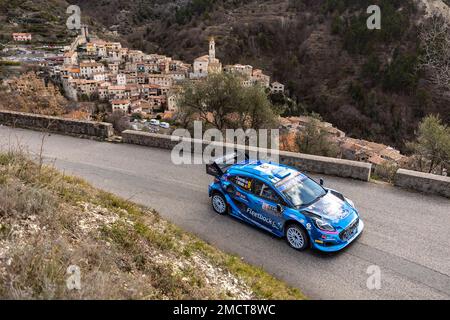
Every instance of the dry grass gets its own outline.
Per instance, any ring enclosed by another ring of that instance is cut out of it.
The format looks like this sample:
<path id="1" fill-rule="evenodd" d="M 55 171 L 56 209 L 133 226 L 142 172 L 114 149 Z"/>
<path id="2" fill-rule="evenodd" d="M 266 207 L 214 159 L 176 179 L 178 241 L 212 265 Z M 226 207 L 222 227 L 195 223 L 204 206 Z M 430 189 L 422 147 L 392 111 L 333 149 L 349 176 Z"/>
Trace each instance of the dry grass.
<path id="1" fill-rule="evenodd" d="M 92 187 L 81 179 L 65 176 L 51 168 L 35 164 L 19 153 L 0 154 L 0 297 L 8 299 L 261 299 L 301 299 L 305 297 L 299 292 L 261 270 L 245 263 L 241 259 L 226 254 L 161 219 L 157 213 Z M 66 284 L 68 277 L 67 268 L 72 265 L 79 266 L 81 273 L 81 290 L 69 290 Z"/>

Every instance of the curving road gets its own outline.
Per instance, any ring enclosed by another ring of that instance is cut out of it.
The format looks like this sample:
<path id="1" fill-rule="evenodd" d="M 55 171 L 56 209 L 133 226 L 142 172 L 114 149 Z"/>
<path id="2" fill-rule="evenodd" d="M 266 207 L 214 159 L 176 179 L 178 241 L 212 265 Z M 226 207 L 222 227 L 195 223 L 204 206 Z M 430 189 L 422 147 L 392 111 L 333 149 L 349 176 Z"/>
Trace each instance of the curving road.
<path id="1" fill-rule="evenodd" d="M 269 272 L 301 290 L 312 299 L 450 299 L 450 203 L 448 199 L 402 190 L 389 185 L 363 182 L 333 177 L 325 177 L 325 182 L 328 186 L 341 191 L 355 202 L 366 225 L 365 231 L 357 241 L 341 253 L 326 255 L 311 251 L 299 253 L 289 248 L 284 242 L 232 218 L 215 215 L 210 207 L 207 189 L 210 178 L 204 172 L 204 167 L 189 165 L 176 166 L 171 163 L 169 151 L 122 144 L 104 143 L 57 135 L 45 135 L 44 157 L 61 170 L 84 178 L 96 186 L 137 202 L 157 209 L 162 216 L 225 251 L 239 255 L 248 262 L 262 267 Z M 39 152 L 43 134 L 38 132 L 0 127 L 0 149 L 20 146 L 32 153 Z M 367 268 L 373 265 L 379 266 L 381 271 L 381 289 L 369 290 L 367 286 Z"/>

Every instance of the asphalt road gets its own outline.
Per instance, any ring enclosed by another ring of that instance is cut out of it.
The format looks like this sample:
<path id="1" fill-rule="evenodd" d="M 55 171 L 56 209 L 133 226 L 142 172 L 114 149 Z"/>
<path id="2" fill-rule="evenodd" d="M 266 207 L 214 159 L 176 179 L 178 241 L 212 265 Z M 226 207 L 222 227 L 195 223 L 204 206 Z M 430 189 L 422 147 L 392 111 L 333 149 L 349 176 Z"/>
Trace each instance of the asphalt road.
<path id="1" fill-rule="evenodd" d="M 215 215 L 210 206 L 206 185 L 212 180 L 205 174 L 203 166 L 186 165 L 176 166 L 172 164 L 169 151 L 130 145 L 105 143 L 51 134 L 44 137 L 44 154 L 46 160 L 67 173 L 83 177 L 94 185 L 131 200 L 157 209 L 163 217 L 225 251 L 239 255 L 247 262 L 260 266 L 270 273 L 301 289 L 305 294 L 314 299 L 450 299 L 450 203 L 448 199 L 402 190 L 385 184 L 369 183 L 333 177 L 324 177 L 326 185 L 342 192 L 354 201 L 366 225 L 365 230 L 357 241 L 342 252 L 335 254 L 323 254 L 313 251 L 297 252 L 289 248 L 285 242 L 232 218 Z M 0 127 L 0 149 L 20 148 L 34 154 L 38 153 L 41 145 L 43 134 L 38 132 Z M 367 286 L 368 266 L 379 266 L 381 273 L 381 289 L 369 290 Z"/>

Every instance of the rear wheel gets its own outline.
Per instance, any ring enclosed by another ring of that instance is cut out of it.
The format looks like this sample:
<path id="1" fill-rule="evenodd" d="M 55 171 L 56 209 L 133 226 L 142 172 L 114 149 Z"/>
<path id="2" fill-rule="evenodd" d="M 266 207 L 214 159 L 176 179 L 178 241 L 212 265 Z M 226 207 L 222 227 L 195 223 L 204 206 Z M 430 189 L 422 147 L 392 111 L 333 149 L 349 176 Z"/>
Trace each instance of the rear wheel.
<path id="1" fill-rule="evenodd" d="M 228 210 L 227 205 L 226 199 L 225 198 L 222 194 L 218 193 L 214 193 L 211 199 L 212 205 L 213 208 L 215 212 L 221 215 L 222 215 L 226 214 Z"/>
<path id="2" fill-rule="evenodd" d="M 307 234 L 305 230 L 303 228 L 296 224 L 291 224 L 287 226 L 286 231 L 286 240 L 291 247 L 299 251 L 302 251 L 308 248 L 309 243 L 309 239 Z"/>

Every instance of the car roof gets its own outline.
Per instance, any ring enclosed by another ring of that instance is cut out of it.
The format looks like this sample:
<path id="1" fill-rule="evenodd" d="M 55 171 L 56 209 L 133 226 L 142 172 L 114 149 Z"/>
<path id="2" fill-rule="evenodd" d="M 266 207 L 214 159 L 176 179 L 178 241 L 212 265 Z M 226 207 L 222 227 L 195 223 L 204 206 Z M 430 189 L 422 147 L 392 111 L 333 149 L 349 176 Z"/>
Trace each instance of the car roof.
<path id="1" fill-rule="evenodd" d="M 298 175 L 304 175 L 296 170 L 287 166 L 270 162 L 264 161 L 246 161 L 232 166 L 227 170 L 227 174 L 236 175 L 243 174 L 257 177 L 262 180 L 271 184 L 275 184 L 284 179 Z"/>

